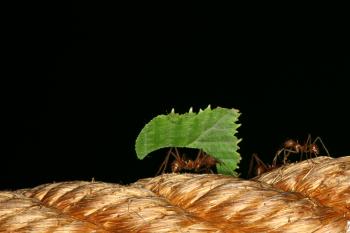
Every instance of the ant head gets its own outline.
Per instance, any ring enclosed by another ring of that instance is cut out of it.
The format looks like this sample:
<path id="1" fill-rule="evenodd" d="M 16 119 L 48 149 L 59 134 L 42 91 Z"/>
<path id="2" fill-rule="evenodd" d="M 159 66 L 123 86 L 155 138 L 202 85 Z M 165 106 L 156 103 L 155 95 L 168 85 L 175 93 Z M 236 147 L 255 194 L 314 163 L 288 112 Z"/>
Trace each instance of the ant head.
<path id="1" fill-rule="evenodd" d="M 310 151 L 316 155 L 320 154 L 319 153 L 319 149 L 317 145 L 315 144 L 311 144 Z"/>
<path id="2" fill-rule="evenodd" d="M 173 162 L 171 166 L 172 172 L 177 173 L 181 170 L 181 161 L 176 160 L 174 161 Z"/>

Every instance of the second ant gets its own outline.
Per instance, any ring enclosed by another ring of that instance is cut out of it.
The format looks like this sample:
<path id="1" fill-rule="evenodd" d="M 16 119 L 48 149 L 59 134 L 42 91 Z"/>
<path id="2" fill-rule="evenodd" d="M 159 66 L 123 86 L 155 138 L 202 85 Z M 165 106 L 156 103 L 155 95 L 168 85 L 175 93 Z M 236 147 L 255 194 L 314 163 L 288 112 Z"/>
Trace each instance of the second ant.
<path id="1" fill-rule="evenodd" d="M 292 154 L 297 154 L 301 155 L 299 161 L 302 161 L 305 154 L 305 159 L 310 159 L 308 158 L 316 157 L 320 155 L 320 150 L 317 144 L 315 143 L 319 142 L 322 146 L 324 151 L 326 152 L 327 156 L 330 156 L 328 150 L 324 144 L 320 137 L 316 137 L 313 141 L 310 134 L 309 133 L 307 139 L 304 144 L 300 144 L 297 140 L 289 139 L 285 141 L 283 147 L 277 151 L 273 160 L 273 165 L 276 165 L 278 158 L 282 153 L 283 151 L 283 164 L 286 164 L 288 161 L 288 157 Z"/>
<path id="2" fill-rule="evenodd" d="M 320 149 L 316 143 L 318 142 L 322 145 L 323 149 L 327 156 L 330 156 L 328 150 L 322 141 L 320 137 L 316 137 L 316 139 L 312 141 L 311 135 L 309 134 L 305 143 L 301 145 L 297 140 L 289 139 L 285 141 L 282 148 L 277 151 L 273 159 L 271 165 L 265 163 L 260 159 L 256 153 L 253 154 L 250 163 L 248 174 L 249 177 L 258 176 L 264 173 L 272 170 L 281 166 L 289 163 L 288 157 L 292 154 L 299 154 L 300 156 L 299 161 L 301 161 L 305 158 L 306 159 L 319 156 L 320 154 Z M 283 156 L 282 161 L 280 158 L 282 154 Z"/>

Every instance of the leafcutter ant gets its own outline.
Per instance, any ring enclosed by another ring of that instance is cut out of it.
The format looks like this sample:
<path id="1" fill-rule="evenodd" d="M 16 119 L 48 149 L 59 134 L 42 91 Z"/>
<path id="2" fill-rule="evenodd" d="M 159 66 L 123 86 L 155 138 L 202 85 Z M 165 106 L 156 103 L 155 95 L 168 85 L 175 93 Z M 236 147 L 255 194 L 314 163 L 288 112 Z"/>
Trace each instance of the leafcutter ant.
<path id="1" fill-rule="evenodd" d="M 173 156 L 174 158 L 173 162 L 171 164 L 171 171 L 174 173 L 214 173 L 215 167 L 215 165 L 220 162 L 219 161 L 201 150 L 200 149 L 198 153 L 195 160 L 188 159 L 185 155 L 180 156 L 180 155 L 177 148 L 170 148 L 163 163 L 161 165 L 156 175 L 164 173 L 167 170 L 169 162 L 170 156 Z"/>
<path id="2" fill-rule="evenodd" d="M 330 156 L 330 155 L 326 147 L 322 141 L 320 137 L 316 137 L 316 139 L 312 141 L 311 135 L 309 134 L 307 139 L 305 143 L 304 144 L 300 144 L 297 140 L 289 139 L 285 141 L 283 147 L 277 151 L 275 156 L 273 160 L 273 164 L 274 166 L 277 162 L 278 158 L 282 153 L 283 151 L 283 164 L 286 164 L 288 160 L 289 155 L 294 154 L 300 154 L 300 161 L 303 160 L 303 156 L 305 155 L 306 159 L 312 158 L 313 157 L 317 157 L 320 153 L 319 147 L 316 143 L 319 141 L 327 155 Z"/>
<path id="3" fill-rule="evenodd" d="M 271 165 L 270 164 L 266 164 L 260 159 L 256 153 L 253 154 L 250 163 L 248 174 L 249 177 L 258 176 L 264 173 L 272 170 L 288 163 L 288 159 L 289 155 L 294 154 L 300 154 L 300 158 L 299 161 L 302 161 L 305 154 L 305 158 L 308 159 L 313 157 L 317 157 L 320 153 L 319 147 L 315 144 L 319 141 L 323 148 L 323 149 L 328 156 L 330 156 L 328 150 L 322 141 L 320 137 L 318 137 L 312 141 L 310 133 L 307 139 L 304 144 L 300 144 L 297 140 L 289 139 L 285 141 L 283 147 L 277 151 Z M 283 152 L 283 160 L 281 161 L 278 159 Z"/>

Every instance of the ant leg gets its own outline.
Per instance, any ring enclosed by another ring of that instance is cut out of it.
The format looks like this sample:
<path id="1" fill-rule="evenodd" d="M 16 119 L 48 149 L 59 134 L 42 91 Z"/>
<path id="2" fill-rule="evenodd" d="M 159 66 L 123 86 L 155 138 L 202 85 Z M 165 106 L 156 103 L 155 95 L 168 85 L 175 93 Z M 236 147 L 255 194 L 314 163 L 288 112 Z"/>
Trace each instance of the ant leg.
<path id="1" fill-rule="evenodd" d="M 165 159 L 158 170 L 156 174 L 157 175 L 163 174 L 165 171 L 168 164 L 169 159 L 170 155 L 174 152 L 172 152 L 172 148 L 170 148 L 167 154 Z"/>
<path id="2" fill-rule="evenodd" d="M 290 155 L 291 152 L 287 149 L 285 149 L 284 152 L 283 161 L 283 165 L 285 165 L 289 155 Z"/>
<path id="3" fill-rule="evenodd" d="M 312 157 L 312 151 L 311 153 L 310 149 L 312 145 L 312 141 L 311 134 L 309 133 L 305 144 L 304 145 L 303 150 L 301 150 L 301 156 L 303 156 L 304 151 L 306 155 L 305 154 L 306 159 L 308 159 Z"/>
<path id="4" fill-rule="evenodd" d="M 181 160 L 180 153 L 179 153 L 177 148 L 175 146 L 174 151 L 175 149 L 175 154 L 174 152 L 170 153 L 175 157 L 176 160 Z"/>
<path id="5" fill-rule="evenodd" d="M 264 162 L 255 154 L 256 159 L 258 163 L 258 165 L 262 165 L 265 170 L 269 169 L 268 168 Z"/>
<path id="6" fill-rule="evenodd" d="M 192 161 L 194 162 L 188 162 L 191 163 L 190 167 L 192 167 L 195 173 L 196 172 L 200 172 L 201 170 L 201 163 L 203 156 L 203 151 L 200 149 L 197 154 L 196 158 L 193 160 Z"/>
<path id="7" fill-rule="evenodd" d="M 287 160 L 291 153 L 292 154 L 298 154 L 298 151 L 288 149 L 284 149 L 283 166 L 284 165 L 286 165 L 288 160 Z"/>
<path id="8" fill-rule="evenodd" d="M 175 147 L 174 146 L 175 153 L 173 152 L 170 154 L 174 156 L 175 160 L 183 166 L 187 166 L 188 165 L 188 161 L 185 155 L 186 154 L 182 154 L 180 157 L 180 153 L 179 153 L 177 148 Z"/>
<path id="9" fill-rule="evenodd" d="M 253 154 L 251 158 L 248 172 L 248 177 L 252 177 L 253 175 L 252 176 L 252 172 L 254 165 L 254 159 L 256 154 Z"/>
<path id="10" fill-rule="evenodd" d="M 320 141 L 321 145 L 322 143 L 323 148 L 327 154 L 327 156 L 331 157 L 330 156 L 330 154 L 328 150 L 320 137 L 317 137 L 314 141 L 313 143 L 317 143 L 315 142 Z"/>
<path id="11" fill-rule="evenodd" d="M 312 140 L 311 139 L 311 134 L 308 134 L 308 137 L 305 144 L 308 145 L 310 145 Z"/>
<path id="12" fill-rule="evenodd" d="M 301 162 L 303 159 L 304 152 L 302 150 L 300 153 L 300 158 L 299 162 Z M 307 155 L 305 155 L 305 156 L 307 160 Z"/>
<path id="13" fill-rule="evenodd" d="M 199 161 L 204 155 L 203 154 L 204 152 L 200 149 L 197 154 L 195 161 Z"/>
<path id="14" fill-rule="evenodd" d="M 254 162 L 254 160 L 257 166 L 258 168 L 258 166 L 262 166 L 263 167 L 265 171 L 269 169 L 268 168 L 265 164 L 258 156 L 256 153 L 253 153 L 251 159 L 249 168 L 248 172 L 248 176 L 251 177 L 255 176 L 255 174 L 253 174 Z"/>
<path id="15" fill-rule="evenodd" d="M 317 154 L 315 154 L 312 148 L 313 148 L 314 144 L 314 142 L 312 142 L 312 138 L 310 132 L 306 141 L 306 142 L 303 146 L 301 152 L 301 159 L 304 154 L 305 152 L 305 159 L 308 163 L 310 160 L 313 164 L 313 161 L 311 160 L 313 156 L 313 153 L 317 158 Z M 303 160 L 299 160 L 301 161 Z"/>
<path id="16" fill-rule="evenodd" d="M 290 154 L 295 154 L 299 153 L 297 151 L 284 148 L 283 148 L 278 151 L 277 152 L 273 160 L 272 166 L 275 167 L 277 166 L 277 162 L 278 158 L 283 151 L 283 164 L 285 165 L 287 162 L 287 160 Z"/>
<path id="17" fill-rule="evenodd" d="M 285 148 L 281 148 L 283 149 L 278 150 L 273 160 L 272 165 L 274 167 L 276 167 L 277 163 L 277 159 L 281 153 L 285 151 Z"/>

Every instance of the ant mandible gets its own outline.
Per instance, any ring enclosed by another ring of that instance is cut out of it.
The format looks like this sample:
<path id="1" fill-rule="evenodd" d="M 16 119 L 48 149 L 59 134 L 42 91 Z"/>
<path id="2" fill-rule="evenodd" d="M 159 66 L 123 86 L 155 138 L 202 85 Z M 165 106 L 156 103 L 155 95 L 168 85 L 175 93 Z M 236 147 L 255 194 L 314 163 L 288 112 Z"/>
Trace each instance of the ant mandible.
<path id="1" fill-rule="evenodd" d="M 187 159 L 183 154 L 181 157 L 177 149 L 178 148 L 170 148 L 163 163 L 161 165 L 157 173 L 157 175 L 164 173 L 168 165 L 169 160 L 170 156 L 172 156 L 176 159 L 171 163 L 171 171 L 174 173 L 186 172 L 199 173 L 214 173 L 212 169 L 219 161 L 212 157 L 213 156 L 208 155 L 201 150 L 199 150 L 195 160 Z"/>
<path id="2" fill-rule="evenodd" d="M 311 136 L 312 135 L 308 134 L 308 138 L 304 144 L 300 144 L 297 140 L 289 139 L 284 142 L 283 148 L 282 148 L 277 151 L 275 156 L 273 160 L 273 165 L 271 166 L 276 166 L 278 157 L 280 156 L 283 151 L 283 164 L 286 164 L 288 158 L 290 154 L 300 154 L 300 162 L 303 158 L 304 153 L 305 154 L 307 159 L 312 157 L 313 154 L 316 158 L 320 153 L 319 148 L 316 143 L 316 142 L 320 142 L 324 150 L 329 157 L 330 155 L 326 147 L 322 141 L 320 137 L 316 137 L 316 139 L 312 141 Z"/>

